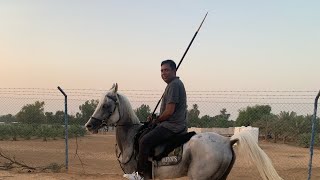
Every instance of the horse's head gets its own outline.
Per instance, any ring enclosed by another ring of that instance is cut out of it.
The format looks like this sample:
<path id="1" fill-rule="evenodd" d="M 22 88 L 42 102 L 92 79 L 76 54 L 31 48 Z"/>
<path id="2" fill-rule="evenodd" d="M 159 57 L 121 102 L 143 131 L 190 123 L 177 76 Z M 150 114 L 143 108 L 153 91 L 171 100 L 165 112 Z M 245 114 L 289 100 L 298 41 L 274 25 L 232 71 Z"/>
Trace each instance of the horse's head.
<path id="1" fill-rule="evenodd" d="M 117 94 L 118 86 L 117 84 L 113 84 L 112 88 L 102 97 L 93 114 L 85 125 L 85 126 L 89 131 L 93 133 L 97 133 L 99 129 L 105 125 L 108 125 L 115 124 L 120 120 L 119 101 L 119 95 Z"/>

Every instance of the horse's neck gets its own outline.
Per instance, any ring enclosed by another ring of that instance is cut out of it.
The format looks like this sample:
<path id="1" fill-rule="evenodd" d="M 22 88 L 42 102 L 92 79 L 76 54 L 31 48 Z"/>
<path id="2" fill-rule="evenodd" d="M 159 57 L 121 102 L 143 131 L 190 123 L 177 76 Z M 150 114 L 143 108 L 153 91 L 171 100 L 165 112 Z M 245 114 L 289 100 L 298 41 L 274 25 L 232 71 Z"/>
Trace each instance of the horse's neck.
<path id="1" fill-rule="evenodd" d="M 120 104 L 122 105 L 120 109 L 120 119 L 117 124 L 116 131 L 116 135 L 117 149 L 119 153 L 120 154 L 117 154 L 119 162 L 122 163 L 126 163 L 132 159 L 133 154 L 134 138 L 140 126 L 141 126 L 139 121 L 137 117 L 134 113 L 130 104 L 126 98 L 122 96 L 119 95 Z"/>
<path id="2" fill-rule="evenodd" d="M 116 128 L 116 140 L 118 149 L 120 154 L 116 156 L 118 156 L 121 163 L 126 163 L 131 160 L 132 160 L 134 144 L 134 138 L 138 130 L 141 125 L 136 123 L 127 123 L 123 125 L 118 125 Z M 129 119 L 124 119 L 127 120 Z"/>
<path id="3" fill-rule="evenodd" d="M 138 119 L 134 119 L 132 118 L 137 118 L 136 116 L 129 113 L 123 113 L 117 125 L 116 132 L 116 140 L 120 150 L 123 150 L 129 146 L 126 145 L 133 145 L 133 143 L 134 137 L 138 130 L 141 125 Z"/>
<path id="4" fill-rule="evenodd" d="M 124 147 L 132 142 L 133 142 L 135 134 L 138 132 L 138 127 L 139 129 L 140 125 L 129 125 L 127 126 L 117 126 L 116 129 L 116 140 L 119 147 Z M 121 150 L 123 149 L 121 148 L 120 148 Z"/>
<path id="5" fill-rule="evenodd" d="M 125 164 L 135 158 L 132 158 L 134 150 L 134 139 L 136 132 L 137 134 L 138 129 L 132 125 L 132 127 L 130 126 L 120 126 L 116 127 L 116 134 L 117 148 L 119 149 L 115 150 L 118 152 L 117 156 L 120 163 Z"/>

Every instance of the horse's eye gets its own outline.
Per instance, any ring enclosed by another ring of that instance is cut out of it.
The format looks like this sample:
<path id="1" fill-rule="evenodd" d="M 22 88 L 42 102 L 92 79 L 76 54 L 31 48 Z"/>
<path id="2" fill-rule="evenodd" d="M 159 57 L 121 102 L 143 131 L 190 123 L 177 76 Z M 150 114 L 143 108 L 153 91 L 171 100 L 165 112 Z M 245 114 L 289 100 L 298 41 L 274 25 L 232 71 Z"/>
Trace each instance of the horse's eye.
<path id="1" fill-rule="evenodd" d="M 111 106 L 108 104 L 104 104 L 103 107 L 105 109 L 107 109 Z"/>

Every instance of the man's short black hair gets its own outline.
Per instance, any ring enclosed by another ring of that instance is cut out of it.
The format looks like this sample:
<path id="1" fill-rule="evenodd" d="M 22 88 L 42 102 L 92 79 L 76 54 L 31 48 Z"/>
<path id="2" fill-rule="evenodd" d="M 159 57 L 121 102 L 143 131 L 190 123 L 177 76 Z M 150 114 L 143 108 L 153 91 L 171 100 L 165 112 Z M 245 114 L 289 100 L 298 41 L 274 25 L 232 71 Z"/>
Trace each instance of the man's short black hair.
<path id="1" fill-rule="evenodd" d="M 165 64 L 168 64 L 171 68 L 172 70 L 176 70 L 176 63 L 172 60 L 169 59 L 167 60 L 162 61 L 161 66 Z"/>

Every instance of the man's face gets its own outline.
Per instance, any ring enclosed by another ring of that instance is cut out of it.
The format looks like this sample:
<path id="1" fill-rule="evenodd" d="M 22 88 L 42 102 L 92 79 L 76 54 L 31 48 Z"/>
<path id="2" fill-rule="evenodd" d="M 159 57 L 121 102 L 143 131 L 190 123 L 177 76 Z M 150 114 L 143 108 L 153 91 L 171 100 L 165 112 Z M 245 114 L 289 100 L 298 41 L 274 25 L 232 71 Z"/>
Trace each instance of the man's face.
<path id="1" fill-rule="evenodd" d="M 163 80 L 167 83 L 170 83 L 176 76 L 176 71 L 172 69 L 171 68 L 169 65 L 170 64 L 163 64 L 161 67 L 161 76 Z"/>

